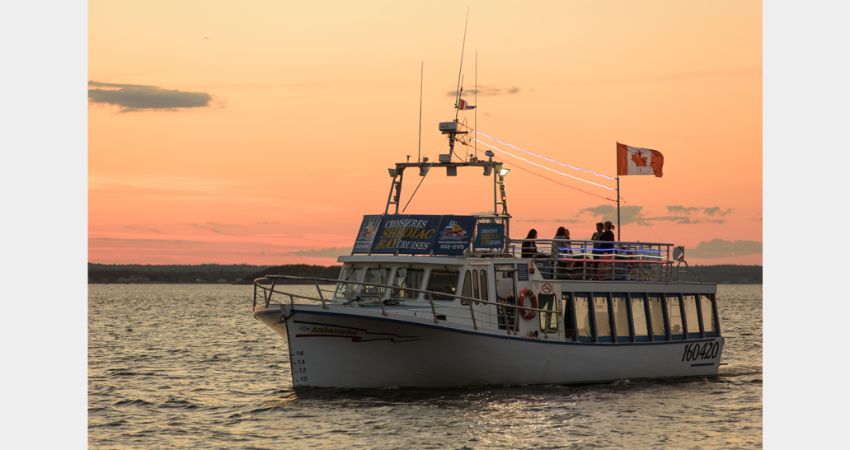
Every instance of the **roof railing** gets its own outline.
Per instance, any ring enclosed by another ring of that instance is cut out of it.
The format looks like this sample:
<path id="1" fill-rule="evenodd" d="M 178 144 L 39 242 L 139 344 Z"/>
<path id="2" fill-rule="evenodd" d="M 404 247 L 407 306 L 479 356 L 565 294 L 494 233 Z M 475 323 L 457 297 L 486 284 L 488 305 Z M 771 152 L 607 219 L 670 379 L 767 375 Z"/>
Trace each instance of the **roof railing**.
<path id="1" fill-rule="evenodd" d="M 532 259 L 544 278 L 549 279 L 610 281 L 672 281 L 673 275 L 671 253 L 674 244 L 650 242 L 574 240 L 556 239 L 510 239 L 509 252 L 514 257 Z"/>

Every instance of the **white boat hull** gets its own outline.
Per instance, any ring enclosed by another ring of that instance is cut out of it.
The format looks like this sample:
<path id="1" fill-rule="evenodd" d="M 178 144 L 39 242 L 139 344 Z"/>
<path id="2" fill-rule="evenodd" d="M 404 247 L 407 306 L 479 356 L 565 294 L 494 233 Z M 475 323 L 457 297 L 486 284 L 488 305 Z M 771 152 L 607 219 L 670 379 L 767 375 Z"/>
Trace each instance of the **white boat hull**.
<path id="1" fill-rule="evenodd" d="M 638 343 L 585 343 L 567 342 L 557 337 L 530 339 L 506 335 L 504 331 L 486 331 L 442 322 L 437 324 L 424 318 L 402 319 L 382 316 L 379 311 L 362 308 L 332 308 L 325 310 L 318 306 L 296 305 L 294 313 L 291 305 L 274 305 L 256 310 L 255 316 L 288 340 L 293 387 L 377 388 L 386 387 L 443 387 L 489 385 L 574 384 L 603 382 L 626 379 L 651 379 L 717 375 L 723 343 L 722 337 L 691 340 Z"/>

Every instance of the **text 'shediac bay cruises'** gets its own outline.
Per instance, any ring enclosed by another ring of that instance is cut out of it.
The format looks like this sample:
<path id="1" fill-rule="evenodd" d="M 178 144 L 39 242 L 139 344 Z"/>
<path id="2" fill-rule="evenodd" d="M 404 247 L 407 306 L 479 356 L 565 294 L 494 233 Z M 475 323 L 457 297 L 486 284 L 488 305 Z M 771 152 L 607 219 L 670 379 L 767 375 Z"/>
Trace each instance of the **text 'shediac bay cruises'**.
<path id="1" fill-rule="evenodd" d="M 293 387 L 361 388 L 595 383 L 626 379 L 651 379 L 717 375 L 724 341 L 720 331 L 715 284 L 678 281 L 679 265 L 685 261 L 683 248 L 666 243 L 554 239 L 511 239 L 505 180 L 508 170 L 489 149 L 481 159 L 474 154 L 459 158 L 454 148 L 457 141 L 467 145 L 468 128 L 456 118 L 439 124 L 440 131 L 448 137 L 449 151 L 433 163 L 426 158 L 396 164 L 388 170 L 392 180 L 384 214 L 364 215 L 351 255 L 339 257 L 342 267 L 338 280 L 269 275 L 254 281 L 253 315 L 287 340 Z M 398 214 L 404 174 L 422 177 L 437 171 L 455 177 L 459 170 L 480 172 L 493 187 L 493 213 L 482 215 L 427 215 Z M 661 153 L 618 144 L 618 174 L 660 174 Z M 284 287 L 295 279 L 318 288 L 315 297 L 290 292 Z M 458 85 L 455 107 L 460 110 L 475 108 L 464 100 Z M 321 287 L 329 283 L 336 287 L 330 291 Z"/>

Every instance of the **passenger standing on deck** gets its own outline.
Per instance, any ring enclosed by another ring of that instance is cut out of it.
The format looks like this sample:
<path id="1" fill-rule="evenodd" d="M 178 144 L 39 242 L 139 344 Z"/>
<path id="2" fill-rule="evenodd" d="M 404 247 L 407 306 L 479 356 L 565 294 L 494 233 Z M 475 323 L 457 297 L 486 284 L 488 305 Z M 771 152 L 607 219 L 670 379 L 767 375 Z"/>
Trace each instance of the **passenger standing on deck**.
<path id="1" fill-rule="evenodd" d="M 590 240 L 595 242 L 591 242 L 593 256 L 588 259 L 598 259 L 600 251 L 598 249 L 596 240 L 598 241 L 603 232 L 603 223 L 599 221 L 596 225 L 596 230 L 593 234 Z M 585 264 L 589 274 L 593 274 L 596 270 L 599 264 L 595 262 L 589 262 Z"/>
<path id="2" fill-rule="evenodd" d="M 558 228 L 557 232 L 553 239 L 552 250 L 554 258 L 556 262 L 556 269 L 555 278 L 564 278 L 568 275 L 573 264 L 571 261 L 561 261 L 561 258 L 570 258 L 572 254 L 570 240 L 570 233 L 568 229 L 562 226 Z"/>
<path id="3" fill-rule="evenodd" d="M 606 260 L 613 260 L 614 256 L 614 246 L 615 236 L 613 230 L 614 227 L 611 221 L 606 221 L 604 225 L 604 232 L 600 235 L 598 240 L 603 242 L 599 244 L 599 249 L 601 253 L 601 257 Z M 608 266 L 611 262 L 608 262 L 600 264 L 599 273 L 603 278 L 611 275 L 608 270 Z"/>

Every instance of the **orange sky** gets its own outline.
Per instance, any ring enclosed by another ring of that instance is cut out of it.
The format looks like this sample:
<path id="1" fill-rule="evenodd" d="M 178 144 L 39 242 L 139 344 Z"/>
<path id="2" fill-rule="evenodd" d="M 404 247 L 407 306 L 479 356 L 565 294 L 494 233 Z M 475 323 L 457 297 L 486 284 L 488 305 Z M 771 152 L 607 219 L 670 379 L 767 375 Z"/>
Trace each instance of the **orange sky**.
<path id="1" fill-rule="evenodd" d="M 665 157 L 663 178 L 636 176 L 621 178 L 624 206 L 640 207 L 641 224 L 623 222 L 622 240 L 667 241 L 687 246 L 690 264 L 738 263 L 761 264 L 762 190 L 761 2 L 705 1 L 353 2 L 90 1 L 89 12 L 89 261 L 105 263 L 172 263 L 329 264 L 351 247 L 363 214 L 382 213 L 390 182 L 386 168 L 417 151 L 420 60 L 425 63 L 422 153 L 435 160 L 445 147 L 436 123 L 454 118 L 453 103 L 466 5 L 470 11 L 464 70 L 464 88 L 474 88 L 476 50 L 478 54 L 478 128 L 508 142 L 577 166 L 615 176 L 615 142 L 658 149 Z M 595 221 L 616 217 L 595 215 L 592 209 L 612 203 L 536 177 L 521 167 L 604 197 L 611 193 L 502 156 L 513 171 L 506 177 L 514 238 L 535 226 L 545 239 L 564 224 L 576 239 L 589 239 Z M 407 213 L 478 213 L 492 207 L 492 184 L 477 173 L 455 178 L 428 175 Z M 406 202 L 419 177 L 409 176 L 402 197 Z M 563 170 L 598 182 L 584 173 Z"/>

